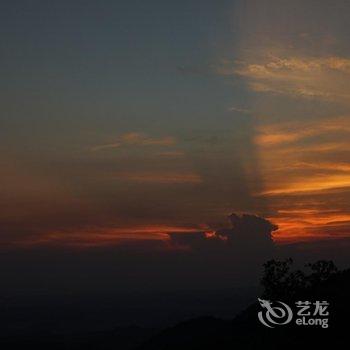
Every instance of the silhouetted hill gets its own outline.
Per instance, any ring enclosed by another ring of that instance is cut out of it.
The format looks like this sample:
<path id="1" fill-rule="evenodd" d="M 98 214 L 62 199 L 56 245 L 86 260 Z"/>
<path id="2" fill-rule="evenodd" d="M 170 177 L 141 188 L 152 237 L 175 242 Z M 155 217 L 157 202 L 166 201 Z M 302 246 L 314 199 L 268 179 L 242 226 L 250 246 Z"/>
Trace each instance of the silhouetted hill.
<path id="1" fill-rule="evenodd" d="M 134 326 L 128 326 L 126 327 L 119 327 L 112 331 L 99 332 L 79 333 L 70 335 L 56 334 L 38 334 L 30 336 L 13 337 L 5 337 L 0 339 L 0 349 L 5 350 L 29 349 L 42 350 L 108 350 L 117 349 L 126 350 L 134 348 L 155 334 L 155 330 Z"/>
<path id="2" fill-rule="evenodd" d="M 281 301 L 293 306 L 296 301 L 329 301 L 329 328 L 323 328 L 319 326 L 299 326 L 292 322 L 285 325 L 277 325 L 273 328 L 268 328 L 259 322 L 257 315 L 259 311 L 263 310 L 261 305 L 257 302 L 251 305 L 232 320 L 224 320 L 210 316 L 191 319 L 160 331 L 135 326 L 119 327 L 112 331 L 75 333 L 71 335 L 50 333 L 39 333 L 20 337 L 0 337 L 0 349 L 9 350 L 25 349 L 48 350 L 107 350 L 111 349 L 124 350 L 176 350 L 181 349 L 195 350 L 211 348 L 220 350 L 233 349 L 259 349 L 263 346 L 273 349 L 279 349 L 287 347 L 314 348 L 334 347 L 348 348 L 349 338 L 348 334 L 350 309 L 350 270 L 337 272 L 329 262 L 323 262 L 312 265 L 312 274 L 306 275 L 298 271 L 289 271 L 289 262 L 276 262 L 272 261 L 265 264 L 265 275 L 262 281 L 265 288 L 264 300 Z"/>
<path id="3" fill-rule="evenodd" d="M 349 346 L 349 325 L 350 305 L 349 301 L 350 295 L 350 269 L 334 274 L 326 280 L 312 285 L 299 291 L 285 302 L 292 303 L 299 300 L 321 301 L 325 300 L 330 303 L 329 328 L 322 328 L 318 326 L 299 326 L 295 324 L 281 325 L 274 328 L 267 328 L 259 322 L 257 315 L 261 308 L 258 303 L 253 304 L 233 320 L 226 321 L 208 317 L 190 320 L 179 324 L 162 332 L 136 349 L 141 350 L 156 350 L 189 349 L 193 350 L 206 348 L 225 349 L 261 349 L 262 344 L 272 349 L 280 349 L 287 346 L 300 347 L 312 346 L 314 348 L 328 346 L 328 347 L 341 346 L 345 348 Z"/>
<path id="4" fill-rule="evenodd" d="M 218 339 L 223 339 L 226 335 L 230 333 L 231 328 L 231 324 L 230 322 L 212 317 L 203 317 L 186 321 L 165 330 L 137 349 L 180 349 L 184 347 L 190 349 L 195 349 L 200 347 L 203 349 L 204 346 L 215 345 Z"/>

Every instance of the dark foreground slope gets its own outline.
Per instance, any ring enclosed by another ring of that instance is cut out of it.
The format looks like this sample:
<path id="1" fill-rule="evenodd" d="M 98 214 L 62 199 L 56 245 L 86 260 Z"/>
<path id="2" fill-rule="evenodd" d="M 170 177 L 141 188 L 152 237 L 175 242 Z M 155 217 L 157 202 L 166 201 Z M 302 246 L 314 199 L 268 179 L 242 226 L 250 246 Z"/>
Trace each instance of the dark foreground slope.
<path id="1" fill-rule="evenodd" d="M 12 336 L 4 337 L 0 338 L 0 350 L 6 350 L 33 349 L 38 350 L 110 350 L 114 349 L 121 350 L 126 350 L 133 349 L 155 334 L 155 330 L 133 326 L 126 327 L 119 327 L 112 331 L 88 332 L 69 334 L 36 334 L 18 337 Z"/>
<path id="2" fill-rule="evenodd" d="M 143 350 L 202 349 L 210 348 L 221 349 L 261 349 L 262 344 L 272 349 L 280 349 L 284 347 L 303 347 L 310 346 L 314 348 L 321 347 L 341 346 L 349 349 L 350 337 L 349 329 L 350 303 L 350 270 L 336 273 L 326 280 L 301 290 L 287 299 L 288 305 L 299 300 L 321 301 L 325 300 L 330 303 L 329 328 L 323 328 L 319 326 L 299 326 L 294 323 L 273 328 L 267 328 L 259 322 L 257 315 L 261 308 L 258 303 L 251 306 L 231 321 L 225 321 L 213 318 L 201 318 L 188 321 L 166 330 L 154 337 L 136 349 Z M 284 290 L 280 292 L 287 294 Z"/>
<path id="3" fill-rule="evenodd" d="M 322 268 L 317 272 L 306 277 L 294 272 L 284 271 L 285 265 L 281 265 L 276 269 L 274 265 L 271 273 L 264 273 L 265 289 L 264 299 L 274 301 L 282 300 L 289 305 L 293 305 L 298 300 L 307 301 L 328 301 L 330 305 L 329 310 L 329 328 L 323 328 L 319 326 L 297 326 L 293 321 L 285 325 L 280 325 L 273 328 L 267 328 L 259 322 L 257 315 L 262 309 L 258 302 L 252 305 L 232 320 L 224 320 L 211 317 L 203 317 L 186 321 L 161 331 L 136 327 L 123 327 L 107 332 L 84 333 L 69 335 L 48 334 L 44 335 L 34 334 L 19 338 L 13 337 L 6 337 L 0 338 L 0 349 L 7 350 L 25 349 L 76 350 L 105 350 L 109 349 L 124 350 L 163 350 L 182 349 L 186 350 L 207 349 L 260 349 L 264 346 L 274 349 L 296 347 L 305 348 L 309 346 L 315 348 L 335 347 L 344 348 L 349 348 L 350 334 L 349 330 L 350 302 L 350 270 L 329 273 L 327 269 Z"/>

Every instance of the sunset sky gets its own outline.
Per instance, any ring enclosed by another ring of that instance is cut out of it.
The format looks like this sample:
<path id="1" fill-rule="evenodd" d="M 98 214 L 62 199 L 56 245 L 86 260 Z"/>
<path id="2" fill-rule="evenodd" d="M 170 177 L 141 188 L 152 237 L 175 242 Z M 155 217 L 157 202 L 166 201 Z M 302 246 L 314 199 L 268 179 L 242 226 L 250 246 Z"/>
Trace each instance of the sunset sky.
<path id="1" fill-rule="evenodd" d="M 5 1 L 0 4 L 1 89 L 0 160 L 0 243 L 2 247 L 47 246 L 91 247 L 140 240 L 168 240 L 170 233 L 212 232 L 227 226 L 226 216 L 232 213 L 252 213 L 268 219 L 280 228 L 274 232 L 274 241 L 281 243 L 350 238 L 350 2 L 345 0 L 260 0 L 96 1 Z"/>

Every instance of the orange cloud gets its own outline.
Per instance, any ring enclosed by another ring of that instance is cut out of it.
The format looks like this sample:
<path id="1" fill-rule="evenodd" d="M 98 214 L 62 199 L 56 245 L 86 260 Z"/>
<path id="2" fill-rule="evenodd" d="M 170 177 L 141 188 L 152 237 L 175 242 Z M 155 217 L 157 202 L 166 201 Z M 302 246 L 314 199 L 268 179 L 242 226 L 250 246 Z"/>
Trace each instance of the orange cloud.
<path id="1" fill-rule="evenodd" d="M 350 164 L 348 160 L 348 151 L 350 147 L 350 117 L 342 116 L 315 120 L 293 121 L 259 125 L 256 129 L 257 133 L 255 140 L 258 150 L 264 184 L 264 190 L 257 195 L 269 198 L 269 205 L 277 211 L 278 215 L 268 218 L 279 226 L 279 230 L 275 234 L 275 240 L 279 243 L 350 236 L 350 213 L 344 210 L 343 192 L 350 188 Z M 322 210 L 313 207 L 315 198 L 328 194 Z M 327 211 L 324 206 L 328 207 Z"/>
<path id="2" fill-rule="evenodd" d="M 303 178 L 296 181 L 287 182 L 283 187 L 279 188 L 275 188 L 269 189 L 260 194 L 267 195 L 288 195 L 299 194 L 305 192 L 316 192 L 321 191 L 338 189 L 342 189 L 346 187 L 350 187 L 350 174 L 348 175 L 330 175 L 312 176 L 308 178 Z"/>
<path id="3" fill-rule="evenodd" d="M 169 146 L 174 145 L 176 141 L 174 137 L 168 136 L 156 138 L 148 136 L 142 133 L 136 132 L 131 132 L 119 136 L 115 142 L 107 144 L 95 146 L 90 149 L 93 151 L 97 151 L 114 148 L 118 148 L 124 146 Z"/>
<path id="4" fill-rule="evenodd" d="M 319 162 L 315 161 L 317 162 L 301 162 L 290 165 L 289 168 L 300 169 L 313 169 L 334 171 L 343 172 L 350 172 L 350 164 L 348 163 L 342 162 L 336 163 L 338 162 Z"/>
<path id="5" fill-rule="evenodd" d="M 197 232 L 199 228 L 194 228 L 178 226 L 156 225 L 150 225 L 149 226 L 119 227 L 86 228 L 71 230 L 57 231 L 44 233 L 37 237 L 32 237 L 25 239 L 16 241 L 16 246 L 36 246 L 40 245 L 65 246 L 77 248 L 85 248 L 102 246 L 115 245 L 126 241 L 141 240 L 156 240 L 165 241 L 169 240 L 169 233 L 175 232 L 184 233 Z"/>
<path id="6" fill-rule="evenodd" d="M 265 185 L 265 189 L 259 195 L 278 196 L 300 194 L 316 193 L 350 187 L 350 166 L 344 153 L 350 149 L 350 117 L 337 117 L 316 121 L 290 122 L 257 126 L 257 135 L 255 139 L 258 149 Z"/>
<path id="7" fill-rule="evenodd" d="M 276 223 L 279 228 L 274 235 L 275 240 L 280 243 L 304 240 L 324 239 L 348 237 L 350 229 L 350 214 L 336 210 L 299 209 L 291 209 L 289 210 L 279 210 L 277 216 L 271 217 L 269 219 Z"/>
<path id="8" fill-rule="evenodd" d="M 345 81 L 349 79 L 350 73 L 350 59 L 346 57 L 331 56 L 325 57 L 311 57 L 293 56 L 286 54 L 279 56 L 267 53 L 259 57 L 259 63 L 254 62 L 254 57 L 247 61 L 225 61 L 217 68 L 217 72 L 222 75 L 239 75 L 245 77 L 251 89 L 258 92 L 267 92 L 305 98 L 314 98 L 326 100 L 342 100 L 346 102 L 350 95 L 350 88 L 345 88 Z"/>
<path id="9" fill-rule="evenodd" d="M 202 178 L 198 174 L 192 173 L 185 173 L 163 172 L 141 172 L 137 173 L 129 172 L 121 172 L 114 176 L 118 179 L 133 182 L 147 183 L 170 184 L 175 184 L 188 183 L 197 184 L 202 182 Z"/>
<path id="10" fill-rule="evenodd" d="M 261 146 L 271 146 L 295 142 L 309 137 L 332 133 L 350 133 L 350 117 L 346 116 L 347 117 L 337 117 L 329 119 L 314 121 L 290 122 L 268 125 L 260 125 L 257 130 L 258 134 L 255 139 L 256 143 Z"/>

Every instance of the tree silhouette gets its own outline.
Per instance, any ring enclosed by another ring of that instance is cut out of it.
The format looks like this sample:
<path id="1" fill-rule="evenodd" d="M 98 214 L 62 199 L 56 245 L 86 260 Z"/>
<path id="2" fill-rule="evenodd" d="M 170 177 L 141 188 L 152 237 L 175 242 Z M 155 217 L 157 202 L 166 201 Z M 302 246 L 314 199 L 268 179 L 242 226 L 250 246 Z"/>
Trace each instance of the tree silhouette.
<path id="1" fill-rule="evenodd" d="M 332 261 L 321 260 L 314 263 L 305 264 L 305 267 L 312 271 L 309 273 L 299 270 L 292 270 L 293 263 L 293 259 L 289 258 L 283 261 L 269 260 L 264 265 L 264 274 L 261 280 L 261 283 L 264 288 L 263 297 L 271 299 L 283 299 L 287 300 L 303 293 L 307 290 L 315 289 L 321 284 L 329 280 L 332 276 L 336 274 L 338 270 Z"/>

